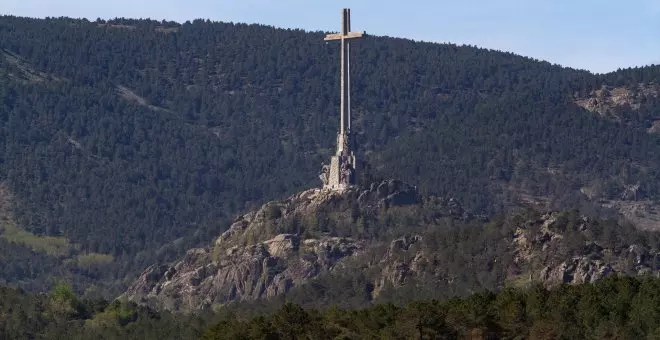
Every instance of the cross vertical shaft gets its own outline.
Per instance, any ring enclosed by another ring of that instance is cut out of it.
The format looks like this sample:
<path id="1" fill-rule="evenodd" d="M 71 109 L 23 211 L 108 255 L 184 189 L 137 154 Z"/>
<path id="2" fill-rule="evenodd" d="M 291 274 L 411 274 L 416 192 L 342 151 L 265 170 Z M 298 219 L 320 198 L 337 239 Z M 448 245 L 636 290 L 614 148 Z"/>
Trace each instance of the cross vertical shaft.
<path id="1" fill-rule="evenodd" d="M 350 133 L 351 127 L 351 107 L 350 102 L 351 104 L 350 73 L 350 43 L 347 42 L 346 45 L 345 66 L 346 64 L 346 78 L 347 76 L 346 83 L 346 104 L 347 132 Z M 350 14 L 350 9 L 348 9 L 348 14 L 347 19 L 348 17 L 347 33 L 351 31 Z"/>
<path id="2" fill-rule="evenodd" d="M 351 32 L 351 24 L 350 9 L 346 8 L 342 10 L 341 25 L 341 32 L 334 34 L 329 34 L 325 37 L 324 41 L 332 41 L 336 40 L 340 41 L 340 101 L 340 125 L 339 132 L 340 136 L 346 136 L 350 131 L 351 123 L 350 100 L 350 45 L 349 40 L 363 37 L 363 32 Z"/>
<path id="3" fill-rule="evenodd" d="M 363 32 L 351 32 L 350 9 L 342 9 L 341 28 L 340 33 L 329 34 L 325 37 L 324 41 L 332 41 L 336 40 L 340 42 L 340 124 L 337 139 L 337 147 L 336 154 L 332 156 L 330 165 L 324 166 L 321 176 L 325 188 L 342 191 L 355 183 L 355 172 L 356 160 L 355 155 L 351 149 L 350 135 L 351 131 L 350 80 L 350 45 L 349 40 L 363 37 Z"/>
<path id="4" fill-rule="evenodd" d="M 346 134 L 346 124 L 350 119 L 347 117 L 350 105 L 350 68 L 348 64 L 350 61 L 350 53 L 349 42 L 344 38 L 350 31 L 350 9 L 343 9 L 342 14 L 341 56 L 340 77 L 341 86 L 340 93 L 341 98 L 340 119 L 340 134 Z"/>

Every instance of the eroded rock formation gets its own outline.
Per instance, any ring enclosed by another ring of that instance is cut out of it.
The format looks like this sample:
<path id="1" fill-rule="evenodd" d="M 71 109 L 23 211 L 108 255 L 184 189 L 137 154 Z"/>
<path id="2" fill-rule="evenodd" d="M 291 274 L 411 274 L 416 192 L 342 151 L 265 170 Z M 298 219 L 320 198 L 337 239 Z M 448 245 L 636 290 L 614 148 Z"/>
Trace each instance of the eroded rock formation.
<path id="1" fill-rule="evenodd" d="M 258 210 L 238 217 L 230 227 L 216 239 L 212 247 L 189 250 L 183 259 L 171 265 L 154 265 L 146 269 L 123 295 L 129 299 L 171 310 L 183 310 L 200 309 L 237 300 L 253 300 L 287 293 L 292 287 L 300 285 L 321 274 L 330 272 L 339 262 L 363 252 L 366 246 L 365 241 L 347 237 L 341 237 L 307 232 L 304 236 L 299 233 L 277 233 L 288 228 L 296 228 L 292 223 L 306 223 L 303 219 L 313 216 L 320 210 L 328 210 L 340 213 L 348 211 L 355 205 L 363 209 L 376 211 L 384 207 L 417 204 L 420 199 L 416 189 L 395 179 L 374 184 L 366 188 L 351 188 L 341 193 L 329 190 L 311 189 L 292 196 L 286 200 L 266 203 Z M 309 225 L 296 227 L 311 230 Z"/>

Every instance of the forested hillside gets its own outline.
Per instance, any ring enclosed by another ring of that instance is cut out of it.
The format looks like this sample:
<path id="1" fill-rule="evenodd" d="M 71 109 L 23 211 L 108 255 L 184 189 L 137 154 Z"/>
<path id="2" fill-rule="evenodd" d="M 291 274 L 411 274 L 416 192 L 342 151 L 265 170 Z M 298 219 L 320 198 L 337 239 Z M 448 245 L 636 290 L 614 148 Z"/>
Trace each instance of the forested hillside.
<path id="1" fill-rule="evenodd" d="M 333 147 L 337 123 L 338 97 L 338 49 L 322 41 L 323 33 L 197 20 L 181 24 L 143 20 L 86 21 L 63 18 L 39 20 L 5 16 L 0 18 L 0 177 L 7 187 L 4 231 L 0 244 L 3 281 L 39 289 L 49 286 L 52 275 L 76 282 L 78 291 L 95 282 L 103 295 L 117 293 L 138 272 L 154 262 L 168 262 L 192 246 L 207 243 L 236 214 L 265 201 L 318 184 L 317 174 Z M 419 186 L 423 193 L 457 197 L 470 211 L 491 214 L 517 201 L 519 195 L 541 197 L 564 207 L 574 204 L 583 185 L 597 186 L 603 198 L 619 198 L 629 185 L 639 185 L 634 198 L 657 199 L 660 193 L 660 149 L 658 137 L 645 131 L 653 119 L 658 98 L 649 96 L 642 108 L 621 108 L 636 124 L 626 124 L 602 118 L 577 106 L 574 101 L 607 84 L 626 87 L 659 82 L 660 69 L 655 67 L 623 71 L 601 77 L 506 53 L 456 45 L 421 43 L 402 39 L 367 37 L 353 48 L 353 104 L 359 156 L 373 175 L 400 178 Z M 35 268 L 35 261 L 54 262 L 52 269 Z M 17 246 L 26 256 L 15 257 Z M 62 245 L 53 252 L 51 244 Z"/>

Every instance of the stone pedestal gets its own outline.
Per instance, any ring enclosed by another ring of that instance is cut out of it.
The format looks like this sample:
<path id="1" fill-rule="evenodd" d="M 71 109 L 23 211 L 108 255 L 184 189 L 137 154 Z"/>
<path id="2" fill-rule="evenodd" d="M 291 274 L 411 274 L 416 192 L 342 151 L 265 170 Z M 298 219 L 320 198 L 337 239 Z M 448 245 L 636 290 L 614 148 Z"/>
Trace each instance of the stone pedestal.
<path id="1" fill-rule="evenodd" d="M 356 171 L 356 158 L 354 154 L 350 149 L 349 137 L 347 134 L 339 133 L 337 139 L 337 147 L 336 154 L 331 157 L 330 165 L 324 165 L 321 177 L 325 189 L 337 190 L 342 191 L 350 186 L 355 184 L 356 180 L 355 175 Z"/>
<path id="2" fill-rule="evenodd" d="M 327 180 L 324 184 L 324 188 L 338 191 L 342 191 L 355 184 L 355 157 L 353 153 L 349 156 L 332 156 L 330 164 L 327 171 Z"/>

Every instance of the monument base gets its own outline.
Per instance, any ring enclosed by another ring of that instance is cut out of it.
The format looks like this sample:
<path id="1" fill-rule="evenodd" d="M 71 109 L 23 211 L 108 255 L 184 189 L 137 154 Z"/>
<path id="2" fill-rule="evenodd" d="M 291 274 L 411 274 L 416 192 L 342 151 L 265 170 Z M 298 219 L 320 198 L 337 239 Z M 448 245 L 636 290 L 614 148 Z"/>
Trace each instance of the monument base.
<path id="1" fill-rule="evenodd" d="M 352 152 L 350 156 L 332 156 L 331 159 L 330 165 L 325 167 L 325 173 L 321 175 L 323 180 L 323 175 L 327 176 L 324 181 L 324 189 L 336 190 L 337 191 L 342 191 L 355 184 L 355 156 Z"/>

